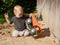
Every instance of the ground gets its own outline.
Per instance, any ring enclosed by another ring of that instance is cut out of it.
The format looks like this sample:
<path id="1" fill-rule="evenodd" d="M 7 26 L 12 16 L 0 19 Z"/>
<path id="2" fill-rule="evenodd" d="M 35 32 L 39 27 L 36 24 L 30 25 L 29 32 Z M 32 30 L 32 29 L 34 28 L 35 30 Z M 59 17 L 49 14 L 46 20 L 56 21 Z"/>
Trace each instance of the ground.
<path id="1" fill-rule="evenodd" d="M 12 38 L 11 33 L 14 28 L 11 24 L 11 26 L 8 26 L 5 22 L 4 24 L 0 24 L 0 45 L 56 45 L 56 42 L 52 34 L 51 35 L 49 29 L 48 31 L 46 30 L 44 34 L 39 37 L 41 38 L 35 39 L 31 36 L 23 37 L 25 36 L 21 37 L 13 37 Z"/>

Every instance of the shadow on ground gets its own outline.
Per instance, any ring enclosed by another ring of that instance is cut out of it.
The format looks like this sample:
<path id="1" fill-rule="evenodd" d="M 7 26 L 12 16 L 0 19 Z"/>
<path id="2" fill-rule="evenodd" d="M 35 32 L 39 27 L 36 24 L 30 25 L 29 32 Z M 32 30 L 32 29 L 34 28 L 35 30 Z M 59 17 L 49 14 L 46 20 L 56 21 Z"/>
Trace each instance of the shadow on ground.
<path id="1" fill-rule="evenodd" d="M 43 31 L 44 31 L 40 36 L 40 38 L 49 37 L 50 36 L 50 32 L 49 28 L 44 28 Z"/>

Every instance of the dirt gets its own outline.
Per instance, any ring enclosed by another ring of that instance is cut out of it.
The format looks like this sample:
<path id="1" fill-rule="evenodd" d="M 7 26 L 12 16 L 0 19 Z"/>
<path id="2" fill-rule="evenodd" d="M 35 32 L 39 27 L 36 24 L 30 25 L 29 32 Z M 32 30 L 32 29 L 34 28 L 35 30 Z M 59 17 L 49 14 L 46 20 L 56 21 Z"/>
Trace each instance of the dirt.
<path id="1" fill-rule="evenodd" d="M 40 34 L 40 38 L 36 39 L 35 39 L 31 36 L 23 37 L 25 36 L 19 37 L 12 37 L 11 34 L 13 29 L 14 29 L 13 25 L 10 25 L 10 26 L 5 23 L 4 24 L 0 24 L 0 45 L 56 45 L 55 39 L 53 37 L 51 33 L 50 35 L 50 32 L 47 28 L 46 30 L 41 36 Z"/>

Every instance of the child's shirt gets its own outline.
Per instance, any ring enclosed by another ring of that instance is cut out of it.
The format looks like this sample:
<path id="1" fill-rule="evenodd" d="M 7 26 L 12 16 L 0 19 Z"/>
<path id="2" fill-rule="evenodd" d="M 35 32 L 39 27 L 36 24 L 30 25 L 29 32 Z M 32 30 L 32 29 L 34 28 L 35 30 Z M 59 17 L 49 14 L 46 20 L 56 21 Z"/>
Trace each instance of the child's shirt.
<path id="1" fill-rule="evenodd" d="M 13 17 L 12 18 L 10 22 L 10 24 L 13 23 L 15 24 L 15 29 L 19 31 L 23 31 L 26 27 L 25 22 L 26 17 L 24 16 L 20 18 L 18 18 L 15 16 Z"/>

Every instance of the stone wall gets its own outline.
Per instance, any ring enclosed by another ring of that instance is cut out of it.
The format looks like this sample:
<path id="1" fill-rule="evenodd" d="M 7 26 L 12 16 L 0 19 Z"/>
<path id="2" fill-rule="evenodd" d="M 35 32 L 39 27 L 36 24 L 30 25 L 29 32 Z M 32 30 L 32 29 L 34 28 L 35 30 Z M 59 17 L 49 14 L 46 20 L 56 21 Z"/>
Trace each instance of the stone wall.
<path id="1" fill-rule="evenodd" d="M 44 0 L 37 0 L 37 8 L 38 12 L 37 12 L 39 16 L 41 11 L 40 12 L 41 8 L 41 7 L 44 1 L 44 7 L 43 5 L 42 12 L 43 20 L 50 29 L 50 30 L 59 41 L 60 41 L 60 0 L 45 0 L 45 3 Z"/>

